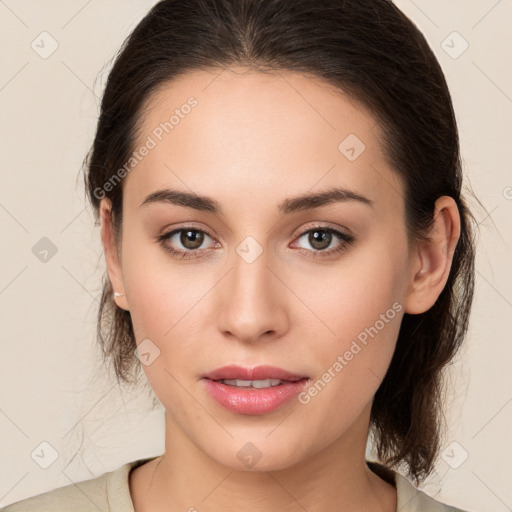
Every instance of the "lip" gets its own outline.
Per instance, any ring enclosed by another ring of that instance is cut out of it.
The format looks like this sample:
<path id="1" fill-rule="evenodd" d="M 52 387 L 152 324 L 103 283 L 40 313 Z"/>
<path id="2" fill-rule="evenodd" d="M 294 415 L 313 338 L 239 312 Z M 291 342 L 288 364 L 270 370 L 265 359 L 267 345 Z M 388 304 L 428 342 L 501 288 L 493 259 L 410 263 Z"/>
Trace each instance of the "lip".
<path id="1" fill-rule="evenodd" d="M 201 380 L 207 393 L 218 403 L 225 408 L 238 414 L 255 415 L 269 413 L 289 402 L 302 391 L 309 380 L 308 376 L 292 373 L 280 368 L 264 365 L 251 368 L 246 368 L 234 365 L 230 365 L 215 370 L 203 376 Z M 238 387 L 227 385 L 216 381 L 225 379 L 256 380 L 277 379 L 284 381 L 279 385 L 266 388 Z"/>
<path id="2" fill-rule="evenodd" d="M 254 380 L 277 379 L 285 381 L 297 381 L 308 377 L 304 375 L 292 373 L 281 368 L 266 365 L 262 365 L 251 368 L 247 368 L 235 365 L 228 365 L 214 370 L 202 376 L 213 381 L 227 379 Z"/>
<path id="3" fill-rule="evenodd" d="M 290 401 L 300 393 L 304 388 L 309 379 L 305 378 L 292 382 L 288 381 L 276 386 L 258 389 L 256 388 L 238 388 L 234 386 L 230 386 L 204 377 L 202 381 L 208 394 L 222 406 L 227 409 L 238 414 L 255 415 L 268 413 L 273 411 Z"/>

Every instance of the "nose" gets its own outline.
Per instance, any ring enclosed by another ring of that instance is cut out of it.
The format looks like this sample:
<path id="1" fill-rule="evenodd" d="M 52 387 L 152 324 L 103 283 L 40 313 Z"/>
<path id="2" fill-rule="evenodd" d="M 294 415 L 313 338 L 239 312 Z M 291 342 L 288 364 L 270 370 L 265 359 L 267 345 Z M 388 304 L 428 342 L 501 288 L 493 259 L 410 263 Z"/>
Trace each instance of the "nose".
<path id="1" fill-rule="evenodd" d="M 271 340 L 281 336 L 287 331 L 289 324 L 289 318 L 287 301 L 290 297 L 285 284 L 279 274 L 279 268 L 270 268 L 271 263 L 264 250 L 253 262 L 235 252 L 231 270 L 223 281 L 223 285 L 219 289 L 219 295 L 216 302 L 218 309 L 218 328 L 223 335 L 244 343 L 253 343 L 263 339 Z"/>

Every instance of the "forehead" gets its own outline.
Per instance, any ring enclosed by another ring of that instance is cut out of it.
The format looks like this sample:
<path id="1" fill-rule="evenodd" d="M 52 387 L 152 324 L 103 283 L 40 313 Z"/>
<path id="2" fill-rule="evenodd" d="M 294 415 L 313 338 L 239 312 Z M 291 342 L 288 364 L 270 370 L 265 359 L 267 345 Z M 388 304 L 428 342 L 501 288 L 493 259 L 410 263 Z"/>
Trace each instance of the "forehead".
<path id="1" fill-rule="evenodd" d="M 186 189 L 221 198 L 234 189 L 249 200 L 264 196 L 277 203 L 284 190 L 291 194 L 302 193 L 315 187 L 346 186 L 365 191 L 368 196 L 396 192 L 400 186 L 394 172 L 387 168 L 381 143 L 381 129 L 374 116 L 346 93 L 317 77 L 286 71 L 258 72 L 240 68 L 193 71 L 161 86 L 147 101 L 142 110 L 135 149 L 151 140 L 151 148 L 127 177 L 127 193 L 133 199 L 141 200 L 149 193 L 166 185 Z"/>
<path id="2" fill-rule="evenodd" d="M 351 96 L 318 77 L 287 71 L 274 71 L 260 72 L 235 67 L 227 69 L 196 70 L 185 74 L 170 82 L 164 83 L 148 98 L 141 112 L 142 135 L 150 133 L 174 116 L 171 133 L 176 142 L 183 142 L 179 135 L 194 130 L 198 136 L 196 144 L 207 143 L 204 135 L 208 134 L 208 141 L 222 142 L 230 134 L 229 147 L 244 141 L 254 147 L 263 142 L 267 148 L 272 138 L 274 144 L 324 138 L 327 133 L 339 139 L 346 132 L 358 134 L 362 139 L 377 126 L 377 122 L 373 115 Z M 197 104 L 191 109 L 186 108 L 186 104 L 192 97 Z"/>

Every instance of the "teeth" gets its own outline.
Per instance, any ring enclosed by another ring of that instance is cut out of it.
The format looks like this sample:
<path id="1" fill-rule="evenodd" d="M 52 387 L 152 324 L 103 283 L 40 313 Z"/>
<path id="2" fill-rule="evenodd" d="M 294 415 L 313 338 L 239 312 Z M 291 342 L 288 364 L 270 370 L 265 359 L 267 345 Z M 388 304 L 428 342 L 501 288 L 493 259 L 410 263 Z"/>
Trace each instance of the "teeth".
<path id="1" fill-rule="evenodd" d="M 267 388 L 275 386 L 282 384 L 283 381 L 276 379 L 254 380 L 226 379 L 218 381 L 227 385 L 239 387 L 252 387 L 260 389 L 263 388 Z"/>

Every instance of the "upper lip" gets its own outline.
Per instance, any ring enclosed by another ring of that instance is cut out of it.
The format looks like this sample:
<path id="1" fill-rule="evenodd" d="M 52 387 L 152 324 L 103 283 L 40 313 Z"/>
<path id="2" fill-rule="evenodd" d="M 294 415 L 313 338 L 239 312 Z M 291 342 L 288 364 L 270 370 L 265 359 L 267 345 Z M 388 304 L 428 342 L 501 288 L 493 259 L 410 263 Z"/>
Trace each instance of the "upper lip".
<path id="1" fill-rule="evenodd" d="M 248 368 L 235 365 L 228 365 L 214 370 L 208 373 L 203 375 L 203 378 L 207 378 L 211 380 L 238 379 L 241 380 L 256 380 L 277 379 L 285 381 L 296 381 L 306 377 L 306 376 L 290 372 L 280 368 L 266 365 L 257 366 L 252 368 Z"/>

